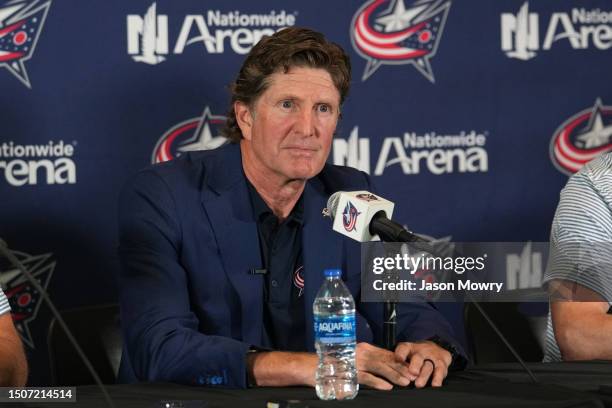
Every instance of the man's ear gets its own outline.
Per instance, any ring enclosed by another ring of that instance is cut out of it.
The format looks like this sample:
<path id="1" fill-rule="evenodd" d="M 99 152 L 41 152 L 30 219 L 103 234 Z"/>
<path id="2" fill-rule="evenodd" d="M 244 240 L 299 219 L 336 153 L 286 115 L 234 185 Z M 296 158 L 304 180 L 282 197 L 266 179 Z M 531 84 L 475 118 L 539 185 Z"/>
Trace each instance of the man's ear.
<path id="1" fill-rule="evenodd" d="M 248 105 L 240 101 L 236 101 L 234 104 L 234 110 L 236 118 L 237 123 L 242 132 L 242 136 L 247 140 L 251 140 L 252 132 L 253 120 L 253 116 L 250 109 Z"/>

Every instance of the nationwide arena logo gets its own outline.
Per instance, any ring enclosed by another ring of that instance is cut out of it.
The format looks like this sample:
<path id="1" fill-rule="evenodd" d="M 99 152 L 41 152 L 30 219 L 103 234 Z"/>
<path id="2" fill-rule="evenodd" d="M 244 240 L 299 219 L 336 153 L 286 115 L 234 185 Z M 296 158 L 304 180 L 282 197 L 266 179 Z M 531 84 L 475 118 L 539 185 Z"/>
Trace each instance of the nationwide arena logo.
<path id="1" fill-rule="evenodd" d="M 12 317 L 16 327 L 24 343 L 30 347 L 35 348 L 29 325 L 35 320 L 43 300 L 40 294 L 20 271 L 12 266 L 7 260 L 0 260 L 0 286 L 8 298 L 12 313 Z M 26 253 L 17 251 L 11 251 L 23 264 L 44 289 L 46 290 L 57 262 L 51 260 L 52 254 L 50 253 L 39 255 L 30 255 Z"/>
<path id="2" fill-rule="evenodd" d="M 26 185 L 36 185 L 40 183 L 51 185 L 56 184 L 76 184 L 76 166 L 73 158 L 77 142 L 67 143 L 62 140 L 50 141 L 45 144 L 19 144 L 13 141 L 0 142 L 0 176 L 3 175 L 7 183 L 12 186 L 19 187 Z"/>
<path id="3" fill-rule="evenodd" d="M 435 131 L 430 131 L 419 133 L 413 131 L 405 132 L 403 136 L 384 137 L 379 151 L 375 155 L 376 161 L 372 163 L 372 154 L 370 146 L 370 138 L 364 137 L 359 137 L 359 127 L 355 126 L 347 139 L 339 138 L 334 138 L 332 155 L 333 163 L 337 165 L 346 165 L 376 176 L 381 176 L 390 168 L 399 167 L 405 175 L 415 175 L 426 171 L 434 175 L 439 175 L 455 173 L 469 173 L 488 172 L 489 165 L 486 147 L 488 131 L 481 132 L 474 130 L 463 130 L 453 133 L 439 133 Z M 371 164 L 375 164 L 372 172 Z"/>
<path id="4" fill-rule="evenodd" d="M 582 7 L 575 7 L 568 11 L 552 13 L 548 19 L 539 13 L 530 12 L 528 0 L 519 9 L 517 13 L 501 13 L 501 49 L 508 57 L 525 61 L 534 58 L 541 51 L 548 51 L 558 42 L 565 43 L 575 50 L 594 49 L 602 51 L 609 50 L 612 45 L 612 11 L 601 10 L 600 8 L 590 9 Z M 540 40 L 540 33 L 544 33 L 543 41 Z"/>
<path id="5" fill-rule="evenodd" d="M 541 288 L 543 269 L 546 265 L 544 256 L 548 254 L 548 247 L 547 243 L 541 242 L 529 242 L 525 243 L 520 252 L 508 252 L 505 258 L 506 280 L 506 288 L 510 290 L 518 289 Z"/>
<path id="6" fill-rule="evenodd" d="M 563 123 L 555 132 L 551 140 L 550 149 L 551 158 L 557 169 L 568 175 L 575 173 L 585 164 L 601 154 L 612 150 L 612 106 L 603 105 L 601 99 L 597 99 L 593 107 L 584 110 L 574 115 Z"/>
<path id="7" fill-rule="evenodd" d="M 248 53 L 253 46 L 265 35 L 272 35 L 276 30 L 295 25 L 297 12 L 290 13 L 285 10 L 274 10 L 258 13 L 244 13 L 238 10 L 229 11 L 213 10 L 208 10 L 200 14 L 188 14 L 183 17 L 176 39 L 169 37 L 169 29 L 176 28 L 169 26 L 169 16 L 164 14 L 158 14 L 156 2 L 150 5 L 144 15 L 133 14 L 127 15 L 127 51 L 134 61 L 154 65 L 158 64 L 166 60 L 168 56 L 183 54 L 187 47 L 197 47 L 209 54 L 222 54 L 228 51 L 243 55 Z"/>
<path id="8" fill-rule="evenodd" d="M 38 39 L 46 18 L 51 1 L 39 4 L 39 0 L 32 1 L 9 1 L 0 6 L 0 67 L 5 68 L 27 87 L 31 89 L 31 84 L 24 63 L 31 58 L 35 49 Z"/>
<path id="9" fill-rule="evenodd" d="M 226 117 L 221 115 L 212 115 L 208 105 L 201 116 L 186 120 L 174 126 L 161 136 L 156 145 L 151 158 L 152 164 L 168 161 L 178 157 L 183 153 L 191 151 L 204 150 L 208 150 L 216 148 L 227 142 L 226 138 L 220 135 L 220 130 L 226 121 Z"/>
<path id="10" fill-rule="evenodd" d="M 367 62 L 361 81 L 368 79 L 382 64 L 393 65 L 411 64 L 431 82 L 435 81 L 429 60 L 436 54 L 451 4 L 450 0 L 427 0 L 413 1 L 410 6 L 406 8 L 405 0 L 371 0 L 362 6 L 353 17 L 350 30 L 353 47 Z"/>

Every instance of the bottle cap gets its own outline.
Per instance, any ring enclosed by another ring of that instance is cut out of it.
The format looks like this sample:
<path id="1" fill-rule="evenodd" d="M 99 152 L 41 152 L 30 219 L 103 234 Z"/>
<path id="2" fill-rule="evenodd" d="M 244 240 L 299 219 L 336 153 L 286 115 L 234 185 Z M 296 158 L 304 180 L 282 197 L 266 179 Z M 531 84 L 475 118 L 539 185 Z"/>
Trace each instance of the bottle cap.
<path id="1" fill-rule="evenodd" d="M 325 269 L 324 274 L 325 277 L 340 277 L 341 275 L 341 270 L 339 269 Z"/>

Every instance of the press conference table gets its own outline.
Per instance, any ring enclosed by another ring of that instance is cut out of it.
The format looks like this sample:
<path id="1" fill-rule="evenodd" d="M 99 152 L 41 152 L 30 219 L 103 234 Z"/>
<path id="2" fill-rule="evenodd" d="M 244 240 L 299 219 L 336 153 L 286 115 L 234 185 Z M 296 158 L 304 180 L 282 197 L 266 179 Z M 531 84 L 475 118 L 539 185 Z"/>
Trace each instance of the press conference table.
<path id="1" fill-rule="evenodd" d="M 528 363 L 541 384 L 533 384 L 528 376 L 518 364 L 501 364 L 476 366 L 465 371 L 450 374 L 442 388 L 433 389 L 397 388 L 389 392 L 361 389 L 356 400 L 345 402 L 327 402 L 318 400 L 313 389 L 301 387 L 277 388 L 257 388 L 245 390 L 230 390 L 163 384 L 111 385 L 109 389 L 117 408 L 144 408 L 161 407 L 160 401 L 182 401 L 184 408 L 219 407 L 250 407 L 265 408 L 268 401 L 300 400 L 303 407 L 333 407 L 338 406 L 387 408 L 392 407 L 512 407 L 612 407 L 612 362 L 574 362 L 570 363 Z M 73 407 L 106 407 L 101 393 L 96 386 L 77 386 L 77 403 L 33 405 L 28 403 L 22 406 Z"/>

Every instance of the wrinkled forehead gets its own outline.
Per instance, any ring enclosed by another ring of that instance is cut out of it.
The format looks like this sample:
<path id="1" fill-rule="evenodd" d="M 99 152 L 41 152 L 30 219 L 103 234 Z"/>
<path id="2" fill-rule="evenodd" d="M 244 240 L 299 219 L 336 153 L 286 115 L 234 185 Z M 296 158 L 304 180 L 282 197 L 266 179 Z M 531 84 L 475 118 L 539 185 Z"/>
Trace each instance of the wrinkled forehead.
<path id="1" fill-rule="evenodd" d="M 277 70 L 266 78 L 266 92 L 271 93 L 296 93 L 296 97 L 302 94 L 325 99 L 336 104 L 340 103 L 340 92 L 333 80 L 331 74 L 326 70 L 322 68 L 314 68 L 306 66 L 293 66 L 287 70 L 281 69 Z"/>

